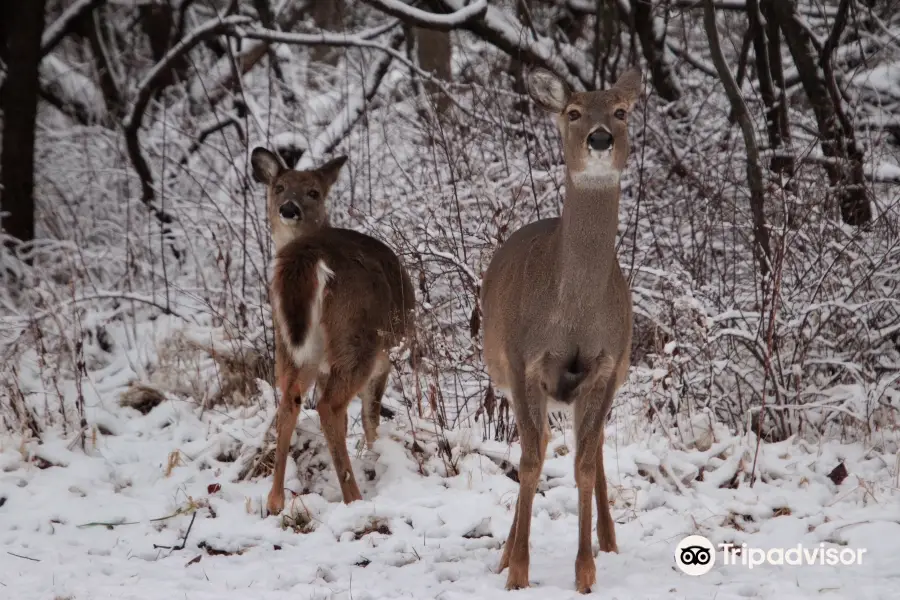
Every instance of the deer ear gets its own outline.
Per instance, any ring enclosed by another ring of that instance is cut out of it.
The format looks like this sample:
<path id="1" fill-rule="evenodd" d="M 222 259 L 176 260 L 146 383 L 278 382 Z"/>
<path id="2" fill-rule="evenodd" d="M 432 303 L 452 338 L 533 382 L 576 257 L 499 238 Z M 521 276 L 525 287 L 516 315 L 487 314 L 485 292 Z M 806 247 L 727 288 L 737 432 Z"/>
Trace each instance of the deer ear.
<path id="1" fill-rule="evenodd" d="M 347 155 L 341 155 L 329 161 L 320 167 L 317 171 L 323 178 L 328 186 L 333 185 L 337 180 L 341 169 L 348 159 Z"/>
<path id="2" fill-rule="evenodd" d="M 571 89 L 565 81 L 545 69 L 539 68 L 529 72 L 527 79 L 527 88 L 532 99 L 545 110 L 555 113 L 561 113 L 568 103 L 572 93 Z"/>
<path id="3" fill-rule="evenodd" d="M 257 182 L 269 185 L 286 169 L 277 156 L 268 150 L 262 147 L 255 147 L 251 154 L 251 164 L 253 177 Z"/>
<path id="4" fill-rule="evenodd" d="M 639 67 L 633 66 L 626 70 L 619 78 L 614 85 L 612 89 L 618 90 L 630 107 L 634 105 L 640 97 L 643 86 L 643 76 Z"/>

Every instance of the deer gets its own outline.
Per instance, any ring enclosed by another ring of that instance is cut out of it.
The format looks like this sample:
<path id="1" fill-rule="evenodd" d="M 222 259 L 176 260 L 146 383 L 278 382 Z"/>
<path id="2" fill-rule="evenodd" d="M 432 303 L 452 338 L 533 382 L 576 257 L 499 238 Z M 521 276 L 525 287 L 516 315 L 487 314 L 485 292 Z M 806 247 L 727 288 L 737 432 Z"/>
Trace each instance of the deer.
<path id="1" fill-rule="evenodd" d="M 493 385 L 511 400 L 520 441 L 519 491 L 513 519 L 497 573 L 509 568 L 506 589 L 529 588 L 529 543 L 532 508 L 550 436 L 548 411 L 572 414 L 576 447 L 574 466 L 578 503 L 578 546 L 575 564 L 576 590 L 588 594 L 596 580 L 596 568 L 591 548 L 592 495 L 596 494 L 598 542 L 602 552 L 618 552 L 603 463 L 604 428 L 616 391 L 624 383 L 630 364 L 632 332 L 632 294 L 619 265 L 615 249 L 621 188 L 620 177 L 629 154 L 628 118 L 641 93 L 643 82 L 640 70 L 632 66 L 607 90 L 573 92 L 564 80 L 541 68 L 528 72 L 527 91 L 537 105 L 555 116 L 562 142 L 566 176 L 562 216 L 534 221 L 515 231 L 494 253 L 483 276 L 481 294 L 484 363 Z"/>
<path id="2" fill-rule="evenodd" d="M 413 334 L 415 293 L 409 275 L 396 253 L 380 240 L 361 232 L 331 226 L 325 201 L 348 157 L 339 156 L 312 170 L 299 171 L 287 168 L 275 154 L 264 147 L 255 147 L 250 159 L 254 180 L 267 186 L 266 208 L 275 250 L 270 296 L 275 334 L 275 376 L 281 396 L 275 419 L 276 445 L 272 486 L 266 502 L 269 514 L 278 515 L 284 508 L 284 483 L 286 463 L 304 396 L 314 381 L 321 391 L 316 406 L 345 504 L 362 499 L 351 465 L 347 447 L 348 405 L 358 395 L 362 403 L 362 420 L 366 444 L 370 450 L 377 438 L 382 402 L 391 366 L 390 353 Z"/>

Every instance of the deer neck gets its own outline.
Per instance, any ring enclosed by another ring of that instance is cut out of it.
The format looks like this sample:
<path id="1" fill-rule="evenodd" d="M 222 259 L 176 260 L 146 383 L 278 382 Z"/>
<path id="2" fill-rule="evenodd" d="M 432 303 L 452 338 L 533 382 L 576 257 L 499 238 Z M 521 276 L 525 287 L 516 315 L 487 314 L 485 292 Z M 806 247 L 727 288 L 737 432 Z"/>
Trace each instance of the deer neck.
<path id="1" fill-rule="evenodd" d="M 606 284 L 616 259 L 615 243 L 618 226 L 618 213 L 620 190 L 620 181 L 618 176 L 577 181 L 567 172 L 566 195 L 559 227 L 557 231 L 557 244 L 561 290 L 597 292 L 595 286 Z"/>

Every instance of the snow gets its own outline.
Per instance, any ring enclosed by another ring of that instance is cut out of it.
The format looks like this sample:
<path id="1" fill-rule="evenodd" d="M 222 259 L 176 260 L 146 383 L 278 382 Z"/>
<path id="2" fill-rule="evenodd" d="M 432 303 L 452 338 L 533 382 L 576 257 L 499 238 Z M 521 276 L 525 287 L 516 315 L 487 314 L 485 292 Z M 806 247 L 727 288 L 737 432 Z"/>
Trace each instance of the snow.
<path id="1" fill-rule="evenodd" d="M 457 27 L 464 24 L 468 21 L 482 16 L 488 8 L 487 0 L 476 0 L 465 6 L 459 8 L 450 14 L 442 14 L 422 10 L 398 0 L 374 0 L 375 4 L 381 7 L 388 13 L 410 19 L 417 23 L 430 25 L 445 28 Z"/>
<path id="2" fill-rule="evenodd" d="M 89 435 L 85 452 L 62 435 L 39 444 L 7 434 L 0 438 L 0 582 L 4 597 L 21 599 L 302 598 L 431 598 L 480 600 L 504 596 L 505 574 L 494 573 L 511 520 L 518 487 L 497 464 L 503 457 L 517 464 L 519 446 L 481 440 L 481 432 L 463 428 L 445 432 L 452 454 L 441 455 L 433 423 L 398 416 L 383 423 L 373 452 L 363 451 L 357 408 L 352 408 L 351 457 L 365 500 L 344 506 L 314 411 L 302 414 L 294 447 L 305 447 L 297 463 L 289 461 L 287 487 L 300 495 L 289 495 L 285 517 L 260 516 L 271 479 L 238 480 L 238 474 L 259 445 L 274 414 L 274 392 L 261 381 L 259 402 L 227 410 L 206 410 L 172 397 L 143 415 L 116 402 L 125 380 L 116 376 L 111 384 L 84 386 L 92 422 L 105 413 L 109 432 Z M 608 427 L 604 454 L 620 554 L 597 554 L 598 582 L 593 593 L 608 598 L 893 598 L 900 573 L 900 506 L 898 502 L 896 446 L 880 453 L 858 444 L 828 442 L 815 447 L 797 439 L 759 447 L 757 483 L 751 488 L 745 476 L 754 460 L 755 440 L 736 437 L 701 416 L 681 426 L 695 431 L 676 444 L 663 436 L 638 434 L 620 408 Z M 534 510 L 531 539 L 531 589 L 515 594 L 523 598 L 578 598 L 573 586 L 577 513 L 570 430 L 552 440 Z M 713 541 L 766 549 L 793 546 L 866 548 L 862 565 L 746 566 L 717 564 L 709 574 L 693 578 L 675 569 L 672 552 L 680 539 L 695 532 Z M 851 475 L 838 486 L 827 475 L 842 461 Z M 112 371 L 130 369 L 124 356 Z M 186 540 L 184 550 L 165 549 Z"/>

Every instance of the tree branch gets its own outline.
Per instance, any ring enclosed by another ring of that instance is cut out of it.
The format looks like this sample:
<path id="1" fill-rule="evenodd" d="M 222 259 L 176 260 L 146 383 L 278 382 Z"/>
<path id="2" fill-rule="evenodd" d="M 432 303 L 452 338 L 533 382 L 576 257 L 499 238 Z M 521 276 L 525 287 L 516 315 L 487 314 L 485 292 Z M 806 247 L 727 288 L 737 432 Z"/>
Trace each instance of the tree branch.
<path id="1" fill-rule="evenodd" d="M 448 14 L 443 14 L 424 11 L 409 5 L 399 0 L 362 0 L 366 3 L 393 17 L 397 18 L 408 24 L 425 29 L 445 31 L 461 28 L 470 21 L 480 19 L 485 15 L 488 9 L 487 0 L 477 0 L 471 4 L 462 7 Z"/>
<path id="2" fill-rule="evenodd" d="M 310 149 L 300 159 L 297 168 L 301 168 L 305 164 L 310 163 L 312 158 L 322 157 L 333 151 L 348 134 L 362 117 L 368 109 L 369 104 L 376 95 L 394 57 L 391 53 L 381 53 L 374 61 L 371 67 L 367 70 L 359 98 L 354 98 L 349 95 L 345 106 L 339 118 L 335 118 L 316 138 L 311 145 Z M 393 34 L 388 41 L 388 46 L 396 51 L 404 43 L 405 35 L 400 31 Z"/>
<path id="3" fill-rule="evenodd" d="M 512 57 L 530 65 L 543 67 L 563 79 L 575 89 L 584 89 L 592 87 L 593 74 L 584 53 L 570 46 L 557 48 L 552 39 L 544 36 L 536 35 L 503 11 L 493 6 L 488 6 L 486 13 L 479 19 L 466 22 L 464 28 Z M 461 10 L 465 5 L 465 0 L 432 0 L 432 3 L 440 3 L 441 7 L 453 11 Z"/>
<path id="4" fill-rule="evenodd" d="M 142 193 L 141 199 L 160 222 L 167 224 L 173 221 L 172 216 L 157 209 L 154 204 L 153 176 L 140 148 L 139 133 L 144 115 L 151 98 L 168 71 L 170 65 L 188 53 L 198 44 L 209 37 L 228 32 L 234 27 L 251 23 L 251 17 L 234 15 L 213 19 L 193 30 L 168 51 L 166 55 L 158 62 L 138 84 L 136 98 L 123 123 L 127 151 L 133 166 L 141 179 Z"/>
<path id="5" fill-rule="evenodd" d="M 41 58 L 50 52 L 67 36 L 74 31 L 82 17 L 86 15 L 98 7 L 106 2 L 106 0 L 77 0 L 66 9 L 60 17 L 46 28 L 43 34 L 41 44 Z"/>

